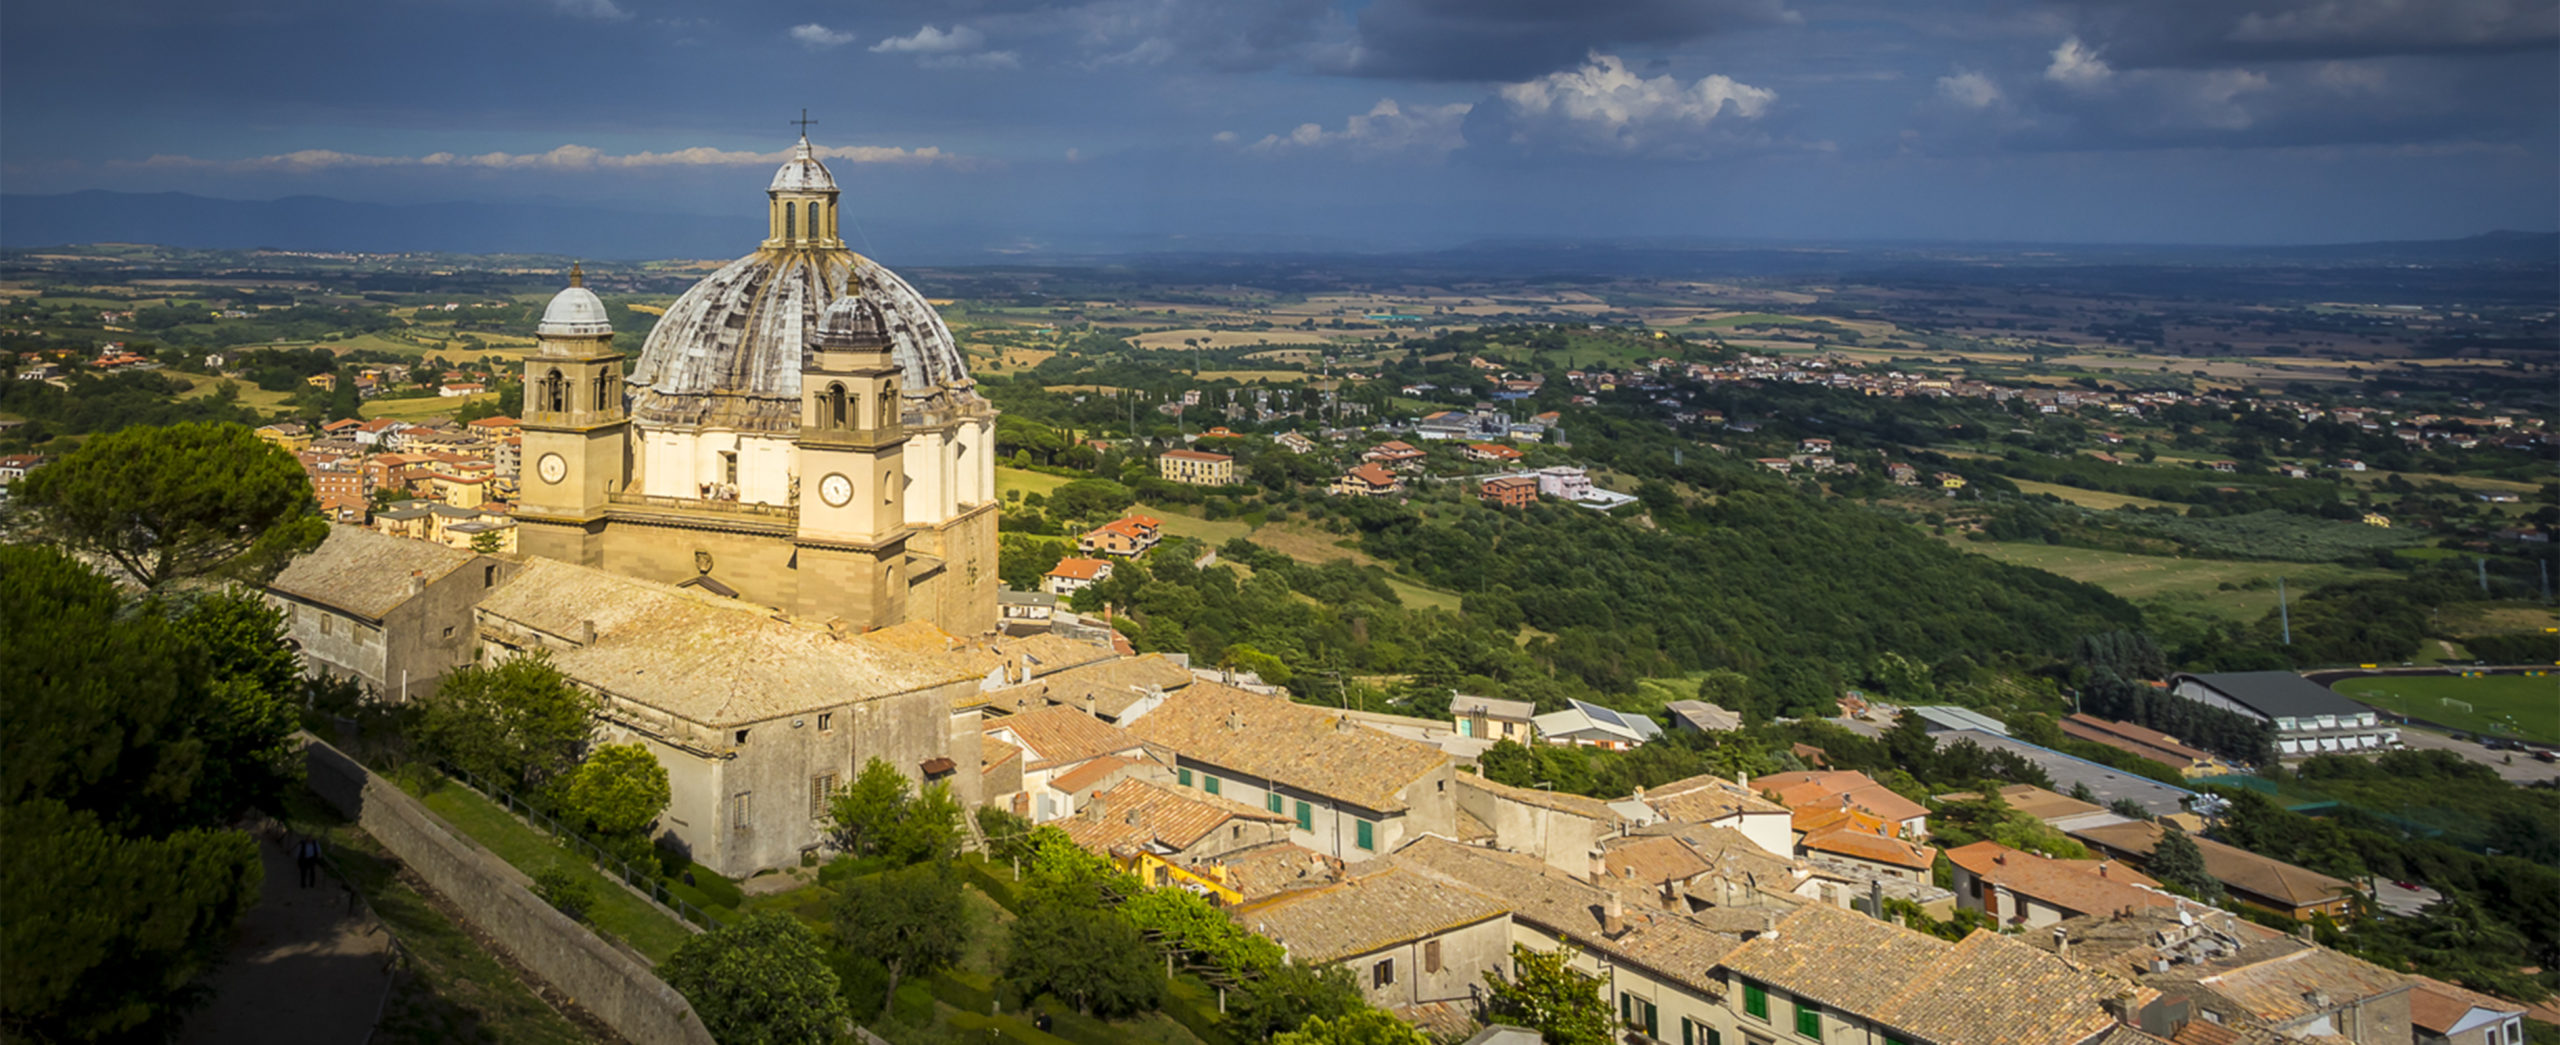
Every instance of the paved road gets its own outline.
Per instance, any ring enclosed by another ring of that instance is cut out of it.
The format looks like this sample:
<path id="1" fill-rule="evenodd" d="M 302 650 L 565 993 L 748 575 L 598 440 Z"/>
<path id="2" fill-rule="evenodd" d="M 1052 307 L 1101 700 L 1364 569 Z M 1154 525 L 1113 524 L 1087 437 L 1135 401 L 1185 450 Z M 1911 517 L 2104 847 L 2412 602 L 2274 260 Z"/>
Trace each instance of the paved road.
<path id="1" fill-rule="evenodd" d="M 2504 779 L 2517 784 L 2527 784 L 2560 778 L 2560 764 L 2543 763 L 2524 753 L 2490 750 L 2477 743 L 2457 741 L 2446 735 L 2412 726 L 2403 726 L 2400 737 L 2406 747 L 2422 750 L 2450 750 L 2498 770 Z"/>
<path id="2" fill-rule="evenodd" d="M 389 983 L 388 935 L 368 914 L 349 915 L 349 893 L 335 878 L 323 873 L 314 887 L 301 888 L 290 845 L 279 829 L 257 834 L 265 877 L 259 904 L 243 917 L 222 968 L 212 978 L 213 1000 L 189 1020 L 179 1036 L 180 1045 L 221 1045 L 291 1041 L 356 1045 L 369 1039 Z"/>

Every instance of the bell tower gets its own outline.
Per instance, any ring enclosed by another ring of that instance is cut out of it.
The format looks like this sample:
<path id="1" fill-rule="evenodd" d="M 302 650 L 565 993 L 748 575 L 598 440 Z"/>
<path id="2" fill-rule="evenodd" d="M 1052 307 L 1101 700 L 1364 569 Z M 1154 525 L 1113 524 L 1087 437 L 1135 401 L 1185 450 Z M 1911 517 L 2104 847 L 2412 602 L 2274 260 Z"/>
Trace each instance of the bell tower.
<path id="1" fill-rule="evenodd" d="M 850 287 L 820 318 L 820 344 L 801 374 L 801 426 L 797 444 L 797 472 L 800 484 L 797 532 L 801 613 L 817 617 L 834 616 L 864 628 L 892 625 L 905 620 L 910 563 L 906 549 L 904 443 L 899 387 L 902 368 L 894 361 L 885 323 L 878 308 Z"/>
<path id="2" fill-rule="evenodd" d="M 552 299 L 537 327 L 537 348 L 525 361 L 518 507 L 519 543 L 524 552 L 591 566 L 602 565 L 601 536 L 609 494 L 622 488 L 628 476 L 626 433 L 629 419 L 623 390 L 622 355 L 613 350 L 611 321 L 600 299 L 583 285 L 582 267 L 572 266 L 569 286 Z"/>

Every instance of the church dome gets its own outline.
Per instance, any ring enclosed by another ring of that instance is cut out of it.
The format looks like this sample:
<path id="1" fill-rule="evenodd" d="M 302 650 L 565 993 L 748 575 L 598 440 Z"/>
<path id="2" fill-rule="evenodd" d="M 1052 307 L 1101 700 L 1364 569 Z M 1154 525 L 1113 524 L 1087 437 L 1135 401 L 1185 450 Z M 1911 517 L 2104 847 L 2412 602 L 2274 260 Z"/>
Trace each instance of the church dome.
<path id="1" fill-rule="evenodd" d="M 612 332 L 609 317 L 604 305 L 596 294 L 580 285 L 574 284 L 558 293 L 547 306 L 537 328 L 537 335 L 563 337 L 606 335 Z"/>
<path id="2" fill-rule="evenodd" d="M 808 140 L 804 136 L 798 143 L 795 155 L 778 169 L 768 188 L 768 192 L 836 192 L 838 188 L 829 169 L 816 157 Z"/>
<path id="3" fill-rule="evenodd" d="M 819 345 L 824 317 L 850 298 L 874 314 L 902 371 L 901 394 L 916 399 L 939 394 L 975 398 L 963 355 L 944 322 L 925 297 L 893 272 L 848 249 L 763 250 L 734 261 L 692 287 L 666 310 L 648 337 L 628 379 L 634 387 L 633 417 L 644 425 L 707 425 L 776 433 L 797 431 L 801 371 Z"/>

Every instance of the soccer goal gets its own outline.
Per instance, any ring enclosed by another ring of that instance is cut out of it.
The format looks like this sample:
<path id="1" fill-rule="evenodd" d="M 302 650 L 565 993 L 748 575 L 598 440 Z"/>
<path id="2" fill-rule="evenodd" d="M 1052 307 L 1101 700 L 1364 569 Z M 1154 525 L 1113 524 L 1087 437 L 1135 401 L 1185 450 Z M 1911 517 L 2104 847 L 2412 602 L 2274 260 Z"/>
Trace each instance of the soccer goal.
<path id="1" fill-rule="evenodd" d="M 2465 713 L 2473 713 L 2473 706 L 2468 702 L 2452 698 L 2440 698 L 2441 705 L 2447 708 L 2455 709 Z"/>

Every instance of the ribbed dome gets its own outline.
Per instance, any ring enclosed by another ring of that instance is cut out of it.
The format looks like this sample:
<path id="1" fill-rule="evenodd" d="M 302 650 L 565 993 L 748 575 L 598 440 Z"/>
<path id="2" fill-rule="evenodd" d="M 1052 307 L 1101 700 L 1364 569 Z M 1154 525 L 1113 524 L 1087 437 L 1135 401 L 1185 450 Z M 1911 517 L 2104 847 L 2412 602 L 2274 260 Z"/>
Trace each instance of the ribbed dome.
<path id="1" fill-rule="evenodd" d="M 581 286 L 574 285 L 560 291 L 549 303 L 537 328 L 537 334 L 547 336 L 597 336 L 611 333 L 610 319 L 604 305 L 595 293 Z"/>
<path id="2" fill-rule="evenodd" d="M 769 187 L 770 191 L 836 192 L 838 188 L 828 168 L 816 157 L 808 140 L 804 137 L 799 141 L 795 155 L 778 169 Z"/>
<path id="3" fill-rule="evenodd" d="M 796 432 L 801 370 L 819 344 L 823 317 L 844 297 L 849 281 L 860 288 L 860 301 L 875 312 L 903 372 L 902 393 L 911 399 L 943 394 L 974 397 L 964 358 L 945 324 L 925 298 L 896 274 L 848 250 L 762 251 L 730 263 L 683 294 L 654 326 L 628 378 L 636 393 L 632 416 L 644 425 L 716 425 L 750 431 Z"/>
<path id="4" fill-rule="evenodd" d="M 831 345 L 870 345 L 875 352 L 877 345 L 886 340 L 886 323 L 878 307 L 863 296 L 854 295 L 837 298 L 820 319 L 821 342 Z"/>

